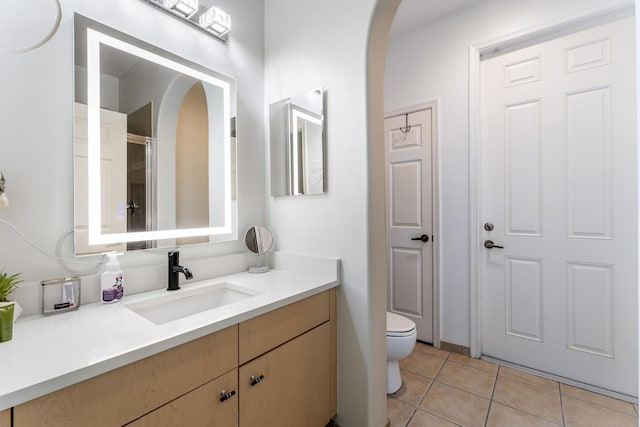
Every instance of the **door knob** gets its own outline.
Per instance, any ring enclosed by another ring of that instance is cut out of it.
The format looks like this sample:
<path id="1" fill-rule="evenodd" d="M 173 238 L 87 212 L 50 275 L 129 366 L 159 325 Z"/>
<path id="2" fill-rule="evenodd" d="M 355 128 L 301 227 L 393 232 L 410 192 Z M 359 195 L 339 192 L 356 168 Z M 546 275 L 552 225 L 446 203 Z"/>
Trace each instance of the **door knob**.
<path id="1" fill-rule="evenodd" d="M 489 249 L 494 248 L 498 248 L 503 249 L 504 247 L 499 245 L 493 244 L 495 243 L 491 240 L 485 240 L 484 245 L 485 248 Z"/>
<path id="2" fill-rule="evenodd" d="M 413 238 L 410 239 L 413 240 L 421 240 L 423 242 L 428 242 L 429 240 L 429 236 L 425 234 L 424 234 L 419 237 Z"/>

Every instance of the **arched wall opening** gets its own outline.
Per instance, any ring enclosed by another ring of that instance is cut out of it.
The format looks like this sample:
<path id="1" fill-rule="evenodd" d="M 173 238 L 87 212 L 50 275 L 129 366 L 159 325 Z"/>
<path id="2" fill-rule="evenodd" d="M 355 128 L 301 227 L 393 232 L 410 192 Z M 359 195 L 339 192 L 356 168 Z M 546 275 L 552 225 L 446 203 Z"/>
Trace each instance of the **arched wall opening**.
<path id="1" fill-rule="evenodd" d="M 382 425 L 381 421 L 386 419 L 386 314 L 387 282 L 385 223 L 385 195 L 384 150 L 384 75 L 387 44 L 390 28 L 401 0 L 378 0 L 373 11 L 367 47 L 367 158 L 368 231 L 367 254 L 370 301 L 369 307 L 372 331 L 372 349 L 370 362 L 378 374 L 371 379 L 372 383 L 369 388 L 369 409 L 371 425 Z"/>

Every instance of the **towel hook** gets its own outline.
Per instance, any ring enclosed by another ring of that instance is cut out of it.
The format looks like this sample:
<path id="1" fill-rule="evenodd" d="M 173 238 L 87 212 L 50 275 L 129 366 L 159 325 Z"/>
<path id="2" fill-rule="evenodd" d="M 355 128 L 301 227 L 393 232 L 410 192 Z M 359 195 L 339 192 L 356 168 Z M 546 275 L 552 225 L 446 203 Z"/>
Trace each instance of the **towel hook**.
<path id="1" fill-rule="evenodd" d="M 410 131 L 411 127 L 408 123 L 408 114 L 409 113 L 405 114 L 405 127 L 400 127 L 401 132 L 406 133 L 407 133 Z"/>

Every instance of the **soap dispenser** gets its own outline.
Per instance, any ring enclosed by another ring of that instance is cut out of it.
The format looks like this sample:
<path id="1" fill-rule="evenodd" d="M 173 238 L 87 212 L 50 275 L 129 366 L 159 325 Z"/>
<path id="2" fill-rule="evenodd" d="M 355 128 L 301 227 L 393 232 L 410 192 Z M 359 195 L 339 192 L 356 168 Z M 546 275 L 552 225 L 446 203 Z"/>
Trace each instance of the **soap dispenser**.
<path id="1" fill-rule="evenodd" d="M 110 303 L 119 301 L 123 297 L 124 291 L 124 275 L 120 268 L 117 257 L 123 253 L 111 252 L 106 254 L 109 259 L 106 265 L 105 271 L 101 274 L 101 301 L 104 303 Z"/>

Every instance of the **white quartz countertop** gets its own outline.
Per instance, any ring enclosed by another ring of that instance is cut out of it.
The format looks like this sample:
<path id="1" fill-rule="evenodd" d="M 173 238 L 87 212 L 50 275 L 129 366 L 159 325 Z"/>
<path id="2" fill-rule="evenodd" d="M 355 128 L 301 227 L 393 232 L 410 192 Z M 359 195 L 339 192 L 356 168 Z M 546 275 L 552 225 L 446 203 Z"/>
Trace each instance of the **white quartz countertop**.
<path id="1" fill-rule="evenodd" d="M 15 322 L 12 341 L 0 343 L 0 364 L 3 368 L 3 375 L 0 384 L 0 411 L 152 355 L 334 287 L 338 286 L 337 274 L 305 274 L 277 269 L 263 274 L 239 273 L 180 285 L 183 290 L 224 282 L 251 289 L 256 292 L 256 296 L 225 306 L 196 314 L 163 324 L 157 325 L 128 309 L 125 305 L 168 293 L 163 289 L 124 297 L 122 302 L 111 304 L 94 303 L 80 306 L 78 310 L 49 316 L 32 316 Z"/>

